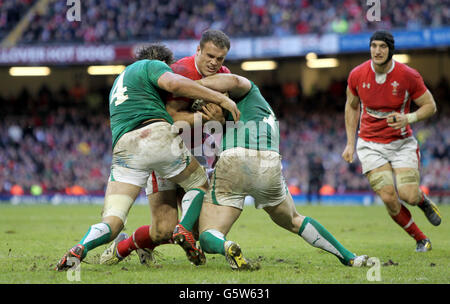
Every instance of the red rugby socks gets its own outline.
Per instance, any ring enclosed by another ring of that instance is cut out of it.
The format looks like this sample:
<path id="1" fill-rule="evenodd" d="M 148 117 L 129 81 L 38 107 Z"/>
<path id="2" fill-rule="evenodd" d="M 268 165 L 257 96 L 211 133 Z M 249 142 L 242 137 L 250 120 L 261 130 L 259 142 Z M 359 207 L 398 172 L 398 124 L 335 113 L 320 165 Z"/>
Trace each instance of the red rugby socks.
<path id="1" fill-rule="evenodd" d="M 401 205 L 401 209 L 399 213 L 395 216 L 391 216 L 394 221 L 400 226 L 412 237 L 417 241 L 422 240 L 427 238 L 423 233 L 417 226 L 413 220 L 410 211 L 403 205 Z"/>
<path id="2" fill-rule="evenodd" d="M 117 247 L 117 252 L 120 257 L 124 258 L 128 256 L 131 252 L 139 248 L 143 249 L 146 248 L 153 250 L 153 249 L 160 244 L 154 244 L 150 236 L 150 225 L 145 225 L 138 228 L 131 236 L 124 240 L 120 242 Z"/>

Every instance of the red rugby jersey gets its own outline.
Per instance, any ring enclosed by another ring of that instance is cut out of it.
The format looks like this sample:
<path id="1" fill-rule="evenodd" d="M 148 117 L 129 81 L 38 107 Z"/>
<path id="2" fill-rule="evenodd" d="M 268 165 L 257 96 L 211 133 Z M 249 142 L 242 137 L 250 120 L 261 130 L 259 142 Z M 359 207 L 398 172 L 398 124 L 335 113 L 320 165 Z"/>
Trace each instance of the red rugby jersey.
<path id="1" fill-rule="evenodd" d="M 171 65 L 172 70 L 176 73 L 191 79 L 194 80 L 198 80 L 204 77 L 199 73 L 199 72 L 196 67 L 195 62 L 195 55 L 189 57 L 185 57 L 177 61 Z M 218 73 L 230 73 L 230 71 L 227 67 L 223 66 L 218 70 L 217 74 Z"/>
<path id="2" fill-rule="evenodd" d="M 195 62 L 195 55 L 190 56 L 182 58 L 174 63 L 170 66 L 174 73 L 178 74 L 193 80 L 199 80 L 203 78 L 203 77 L 197 69 Z M 219 69 L 217 73 L 232 73 L 227 67 L 222 65 L 220 69 Z M 192 139 L 190 145 L 190 147 L 188 142 L 187 144 L 189 149 L 195 147 L 194 140 L 194 130 L 192 130 L 191 137 Z M 176 97 L 175 100 L 188 102 L 192 102 L 192 100 L 188 98 L 182 97 Z M 203 133 L 202 140 L 202 144 L 210 135 Z"/>
<path id="3" fill-rule="evenodd" d="M 203 78 L 203 77 L 197 69 L 196 67 L 195 60 L 195 55 L 189 57 L 185 57 L 177 61 L 170 66 L 172 69 L 174 73 L 178 74 L 193 80 L 199 80 Z M 221 66 L 217 73 L 231 73 L 229 69 L 225 66 Z M 180 100 L 190 101 L 189 99 L 185 98 L 181 98 Z"/>
<path id="4" fill-rule="evenodd" d="M 348 86 L 351 92 L 361 100 L 361 106 L 360 125 L 358 134 L 363 140 L 381 143 L 386 143 L 412 136 L 412 130 L 409 124 L 405 127 L 397 130 L 388 126 L 386 118 L 389 113 L 396 112 L 405 114 L 410 112 L 411 100 L 415 100 L 424 94 L 427 89 L 420 74 L 414 69 L 406 65 L 393 60 L 393 67 L 385 74 L 376 74 L 372 65 L 372 61 L 368 60 L 353 69 L 350 73 L 348 79 Z"/>

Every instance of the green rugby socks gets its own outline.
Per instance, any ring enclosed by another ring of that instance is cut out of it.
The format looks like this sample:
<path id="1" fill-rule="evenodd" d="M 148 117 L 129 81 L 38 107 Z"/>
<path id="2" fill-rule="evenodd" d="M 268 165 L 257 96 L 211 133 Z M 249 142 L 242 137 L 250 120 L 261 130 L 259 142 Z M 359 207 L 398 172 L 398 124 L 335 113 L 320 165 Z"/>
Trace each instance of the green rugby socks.
<path id="1" fill-rule="evenodd" d="M 111 234 L 111 230 L 109 225 L 105 223 L 98 223 L 90 227 L 88 231 L 82 239 L 79 244 L 83 245 L 85 248 L 82 258 L 84 258 L 89 250 L 93 249 L 101 245 L 108 243 L 110 240 Z"/>
<path id="2" fill-rule="evenodd" d="M 195 188 L 190 190 L 183 196 L 182 201 L 182 214 L 181 218 L 180 223 L 185 229 L 192 232 L 194 226 L 198 219 L 200 215 L 201 210 L 205 193 L 205 192 L 199 189 Z"/>
<path id="3" fill-rule="evenodd" d="M 351 259 L 352 259 L 356 256 L 346 249 L 343 245 L 338 242 L 330 232 L 318 222 L 312 218 L 308 217 L 305 217 L 301 226 L 298 233 L 303 239 L 311 245 L 318 248 L 322 249 L 335 255 L 344 265 L 348 265 Z"/>
<path id="4" fill-rule="evenodd" d="M 213 229 L 209 229 L 200 234 L 200 235 L 199 239 L 201 248 L 205 252 L 213 254 L 219 253 L 220 254 L 225 255 L 225 253 L 224 244 L 226 240 L 224 235 L 220 232 L 217 230 Z"/>

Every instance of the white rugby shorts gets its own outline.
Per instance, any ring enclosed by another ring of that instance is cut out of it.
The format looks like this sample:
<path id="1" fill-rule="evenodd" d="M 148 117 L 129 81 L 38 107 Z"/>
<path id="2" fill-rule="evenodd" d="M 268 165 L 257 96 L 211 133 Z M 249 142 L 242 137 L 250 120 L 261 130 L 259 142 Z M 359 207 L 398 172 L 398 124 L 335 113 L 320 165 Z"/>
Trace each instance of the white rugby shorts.
<path id="1" fill-rule="evenodd" d="M 281 162 L 281 158 L 280 154 L 274 151 L 262 151 L 252 150 L 239 147 L 226 150 L 222 152 L 214 170 L 211 180 L 210 188 L 205 197 L 206 202 L 243 209 L 245 197 L 250 196 L 254 197 L 255 207 L 259 209 L 269 206 L 276 206 L 285 200 L 288 189 L 282 174 Z"/>
<path id="2" fill-rule="evenodd" d="M 157 172 L 153 171 L 151 174 L 150 178 L 148 180 L 147 185 L 145 189 L 146 195 L 151 195 L 149 194 L 157 193 L 162 191 L 177 190 L 175 189 L 180 188 L 182 187 L 173 182 L 167 179 L 162 178 Z M 207 170 L 207 174 L 209 170 L 211 170 L 202 156 L 194 156 L 200 164 L 201 165 Z"/>
<path id="3" fill-rule="evenodd" d="M 359 137 L 357 141 L 357 154 L 362 166 L 362 170 L 364 174 L 389 162 L 393 168 L 408 168 L 419 169 L 420 155 L 419 146 L 416 139 L 412 136 L 407 138 L 394 141 L 390 143 L 386 144 L 365 141 Z"/>
<path id="4" fill-rule="evenodd" d="M 167 179 L 175 176 L 181 173 L 187 166 L 192 158 L 190 151 L 187 149 L 178 133 L 177 128 L 166 122 L 155 122 L 144 127 L 128 132 L 121 137 L 116 144 L 113 150 L 112 162 L 109 180 L 129 183 L 141 187 L 145 187 L 149 181 L 149 177 L 155 170 L 161 178 Z"/>

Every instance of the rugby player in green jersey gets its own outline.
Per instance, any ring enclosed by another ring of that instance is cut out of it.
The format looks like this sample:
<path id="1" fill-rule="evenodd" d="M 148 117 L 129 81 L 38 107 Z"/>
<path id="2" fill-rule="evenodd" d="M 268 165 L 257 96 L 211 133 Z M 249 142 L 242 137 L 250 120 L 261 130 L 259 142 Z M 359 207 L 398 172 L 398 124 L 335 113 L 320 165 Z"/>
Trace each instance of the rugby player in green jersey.
<path id="1" fill-rule="evenodd" d="M 234 242 L 226 239 L 226 235 L 243 210 L 245 196 L 249 195 L 254 198 L 256 208 L 265 210 L 276 224 L 287 230 L 300 236 L 311 245 L 322 249 L 335 255 L 343 265 L 358 267 L 365 266 L 368 258 L 366 255 L 357 256 L 345 248 L 329 231 L 313 218 L 301 215 L 297 211 L 282 174 L 281 157 L 279 153 L 279 131 L 277 119 L 270 106 L 261 94 L 257 86 L 246 78 L 232 74 L 219 74 L 196 81 L 207 87 L 222 92 L 227 92 L 236 102 L 241 114 L 239 123 L 234 123 L 231 115 L 224 116 L 227 120 L 222 143 L 222 151 L 213 173 L 210 188 L 205 197 L 199 220 L 200 244 L 203 251 L 207 253 L 220 254 L 225 256 L 232 269 L 242 269 L 253 270 L 259 268 L 259 264 L 246 259 L 243 255 L 240 246 Z"/>
<path id="2" fill-rule="evenodd" d="M 147 181 L 151 172 L 156 171 L 163 177 L 180 185 L 187 192 L 191 189 L 207 190 L 208 183 L 205 171 L 187 149 L 173 124 L 173 119 L 166 110 L 161 94 L 166 91 L 178 96 L 207 100 L 214 103 L 231 112 L 237 122 L 240 114 L 234 102 L 223 94 L 200 85 L 189 79 L 174 73 L 168 65 L 173 62 L 173 52 L 163 45 L 154 44 L 147 48 L 154 60 L 139 60 L 128 66 L 116 79 L 109 95 L 113 155 L 110 176 L 106 190 L 101 222 L 91 226 L 81 241 L 66 252 L 56 266 L 56 270 L 67 270 L 76 262 L 84 259 L 88 251 L 114 240 L 124 226 L 129 210 L 143 187 L 147 186 Z"/>
<path id="3" fill-rule="evenodd" d="M 157 172 L 152 172 L 145 190 L 151 210 L 152 220 L 151 225 L 143 225 L 137 228 L 131 235 L 124 239 L 121 232 L 111 244 L 103 253 L 100 258 L 100 263 L 112 265 L 119 262 L 136 250 L 141 264 L 147 265 L 155 263 L 153 252 L 155 248 L 162 244 L 173 243 L 179 244 L 185 251 L 189 261 L 196 266 L 204 264 L 206 260 L 204 253 L 197 247 L 198 233 L 198 219 L 203 201 L 204 192 L 199 189 L 191 189 L 188 195 L 181 187 L 167 179 L 162 178 Z M 208 168 L 216 155 L 212 153 L 202 153 L 212 146 L 203 143 L 203 137 L 210 143 L 212 138 L 203 136 L 202 123 L 215 121 L 219 125 L 220 131 L 225 121 L 221 107 L 210 102 L 203 107 L 194 107 L 193 103 L 202 104 L 201 100 L 194 101 L 184 97 L 176 97 L 170 94 L 166 98 L 166 109 L 173 119 L 175 125 L 180 127 L 183 131 L 180 135 L 193 155 L 206 169 L 209 174 L 212 169 Z M 219 30 L 208 29 L 203 33 L 195 54 L 191 56 L 182 58 L 170 66 L 174 72 L 193 80 L 197 80 L 216 73 L 230 73 L 229 69 L 222 65 L 230 48 L 230 41 L 227 35 Z M 152 59 L 152 54 L 143 49 L 139 53 L 142 58 Z M 177 208 L 182 210 L 179 222 L 176 213 Z"/>

